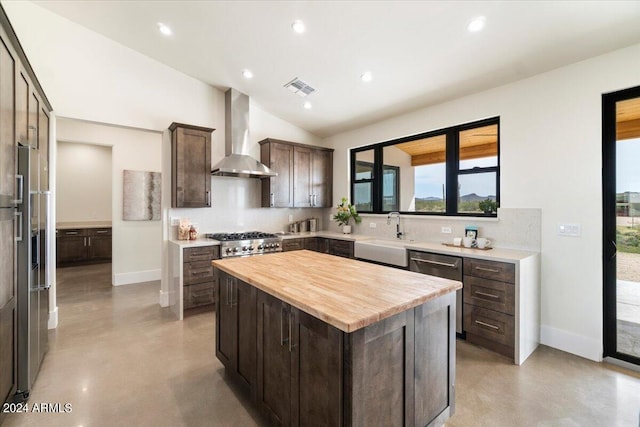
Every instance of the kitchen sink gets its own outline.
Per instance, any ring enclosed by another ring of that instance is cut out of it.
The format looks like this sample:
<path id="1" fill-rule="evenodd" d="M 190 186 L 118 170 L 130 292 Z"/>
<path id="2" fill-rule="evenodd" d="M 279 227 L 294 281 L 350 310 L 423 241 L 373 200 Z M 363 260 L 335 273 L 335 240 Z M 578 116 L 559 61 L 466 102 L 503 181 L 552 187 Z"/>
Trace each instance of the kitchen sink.
<path id="1" fill-rule="evenodd" d="M 359 240 L 354 243 L 354 254 L 355 258 L 384 263 L 400 267 L 408 267 L 408 260 L 406 248 L 405 249 L 406 242 L 389 240 L 371 239 L 373 240 Z"/>

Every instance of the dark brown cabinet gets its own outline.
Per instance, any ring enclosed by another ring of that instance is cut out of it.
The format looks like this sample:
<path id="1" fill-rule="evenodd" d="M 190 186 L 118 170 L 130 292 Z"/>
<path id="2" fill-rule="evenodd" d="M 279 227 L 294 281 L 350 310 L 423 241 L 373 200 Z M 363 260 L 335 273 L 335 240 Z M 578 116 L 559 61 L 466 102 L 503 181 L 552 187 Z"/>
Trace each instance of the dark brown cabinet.
<path id="1" fill-rule="evenodd" d="M 177 123 L 173 122 L 170 126 L 172 146 L 172 207 L 177 208 L 211 207 L 211 134 L 215 129 L 201 127 Z"/>
<path id="2" fill-rule="evenodd" d="M 223 364 L 227 372 L 237 380 L 253 398 L 255 398 L 256 388 L 256 344 L 257 340 L 256 309 L 256 289 L 248 284 L 220 270 L 216 270 L 216 293 L 217 297 L 216 312 L 216 356 Z"/>
<path id="3" fill-rule="evenodd" d="M 470 342 L 485 347 L 509 357 L 514 357 L 515 335 L 515 264 L 469 258 L 464 258 L 464 290 L 463 294 L 464 304 L 464 328 L 466 332 L 466 339 Z"/>
<path id="4" fill-rule="evenodd" d="M 305 239 L 305 249 L 321 253 L 329 253 L 329 239 L 321 237 L 311 237 Z"/>
<path id="5" fill-rule="evenodd" d="M 69 229 L 57 230 L 56 247 L 57 245 L 57 262 L 58 266 L 63 266 L 77 264 L 86 264 L 112 261 L 112 232 L 111 228 L 79 228 L 77 229 Z"/>
<path id="6" fill-rule="evenodd" d="M 283 251 L 288 251 L 305 249 L 323 253 L 349 258 L 354 258 L 354 242 L 345 240 L 317 237 L 309 237 L 307 238 L 302 238 L 284 239 L 282 243 Z"/>
<path id="7" fill-rule="evenodd" d="M 259 290 L 257 312 L 257 402 L 263 413 L 272 425 L 310 425 L 333 426 L 341 425 L 343 421 L 341 398 L 343 369 L 342 364 L 343 335 L 341 331 Z"/>
<path id="8" fill-rule="evenodd" d="M 336 239 L 329 239 L 329 254 L 349 258 L 354 258 L 354 241 L 348 241 Z"/>
<path id="9" fill-rule="evenodd" d="M 262 207 L 330 207 L 332 195 L 332 166 L 333 150 L 285 141 L 270 139 L 261 140 L 261 161 L 269 166 L 273 171 L 278 172 L 277 176 L 262 180 Z"/>
<path id="10" fill-rule="evenodd" d="M 215 303 L 215 287 L 214 270 L 210 260 L 220 259 L 220 247 L 214 245 L 197 247 L 185 248 L 183 254 L 183 309 L 198 307 Z"/>
<path id="11" fill-rule="evenodd" d="M 283 240 L 281 244 L 282 246 L 282 251 L 284 252 L 289 251 L 300 250 L 305 249 L 305 241 L 306 239 L 299 238 L 295 238 L 293 239 L 287 239 Z"/>

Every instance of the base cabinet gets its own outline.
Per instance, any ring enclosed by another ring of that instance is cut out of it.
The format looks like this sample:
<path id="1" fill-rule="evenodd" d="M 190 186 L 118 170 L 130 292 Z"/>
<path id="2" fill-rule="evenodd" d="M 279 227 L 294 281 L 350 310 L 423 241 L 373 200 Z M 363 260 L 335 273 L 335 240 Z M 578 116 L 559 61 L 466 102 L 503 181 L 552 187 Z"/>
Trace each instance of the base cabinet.
<path id="1" fill-rule="evenodd" d="M 57 230 L 57 262 L 58 266 L 63 266 L 77 264 L 87 264 L 105 262 L 110 262 L 112 258 L 112 228 L 79 228 L 77 229 L 65 229 Z"/>
<path id="2" fill-rule="evenodd" d="M 215 297 L 214 270 L 211 264 L 211 260 L 220 259 L 220 251 L 219 246 L 201 246 L 201 247 L 184 248 L 183 259 L 183 309 L 186 309 L 215 304 Z"/>
<path id="3" fill-rule="evenodd" d="M 318 425 L 335 426 L 342 425 L 341 389 L 342 385 L 342 332 L 335 328 L 263 292 L 258 293 L 258 338 L 257 401 L 261 410 L 272 425 Z"/>
<path id="4" fill-rule="evenodd" d="M 447 294 L 401 313 L 350 333 L 346 333 L 216 268 L 218 307 L 216 315 L 216 355 L 231 376 L 243 385 L 270 425 L 281 426 L 422 426 L 441 425 L 454 412 L 455 392 L 455 293 Z"/>

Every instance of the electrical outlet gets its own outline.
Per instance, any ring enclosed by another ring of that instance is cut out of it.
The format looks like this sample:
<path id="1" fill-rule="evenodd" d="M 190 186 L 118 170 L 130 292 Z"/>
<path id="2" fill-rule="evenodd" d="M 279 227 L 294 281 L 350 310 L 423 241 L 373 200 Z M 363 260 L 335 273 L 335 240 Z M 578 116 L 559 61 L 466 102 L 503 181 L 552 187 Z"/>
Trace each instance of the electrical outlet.
<path id="1" fill-rule="evenodd" d="M 293 222 L 293 216 L 294 215 L 290 214 L 288 216 L 288 222 L 291 222 L 289 223 Z"/>
<path id="2" fill-rule="evenodd" d="M 441 227 L 441 233 L 447 234 L 451 234 L 452 232 L 452 228 L 450 227 Z"/>
<path id="3" fill-rule="evenodd" d="M 171 217 L 170 220 L 170 225 L 173 226 L 179 226 L 180 224 L 180 218 L 178 217 Z"/>
<path id="4" fill-rule="evenodd" d="M 373 222 L 369 223 L 369 228 L 372 228 L 373 229 L 377 227 L 377 224 Z"/>

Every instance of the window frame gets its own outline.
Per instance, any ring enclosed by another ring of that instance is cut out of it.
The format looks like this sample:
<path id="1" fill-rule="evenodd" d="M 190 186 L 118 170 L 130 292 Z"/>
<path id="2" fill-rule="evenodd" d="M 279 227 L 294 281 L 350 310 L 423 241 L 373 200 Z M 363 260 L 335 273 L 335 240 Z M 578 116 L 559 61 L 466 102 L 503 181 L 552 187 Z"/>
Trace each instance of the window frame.
<path id="1" fill-rule="evenodd" d="M 473 213 L 458 213 L 458 185 L 460 176 L 492 172 L 496 173 L 496 204 L 500 206 L 500 116 L 489 118 L 413 135 L 350 149 L 350 162 L 351 166 L 350 181 L 350 190 L 351 200 L 355 205 L 355 182 L 372 182 L 372 211 L 358 211 L 362 213 L 385 214 L 391 212 L 382 209 L 383 187 L 382 179 L 383 173 L 383 149 L 388 146 L 442 135 L 446 135 L 445 160 L 445 212 L 399 211 L 404 215 L 476 217 L 497 217 L 497 213 L 487 214 L 481 212 Z M 469 169 L 460 169 L 459 152 L 459 132 L 489 125 L 497 125 L 498 129 L 497 136 L 497 166 L 485 167 L 476 167 Z M 373 149 L 374 154 L 373 173 L 372 179 L 355 181 L 356 161 L 357 153 Z M 400 188 L 400 173 L 396 185 Z M 400 199 L 398 189 L 398 204 Z"/>

